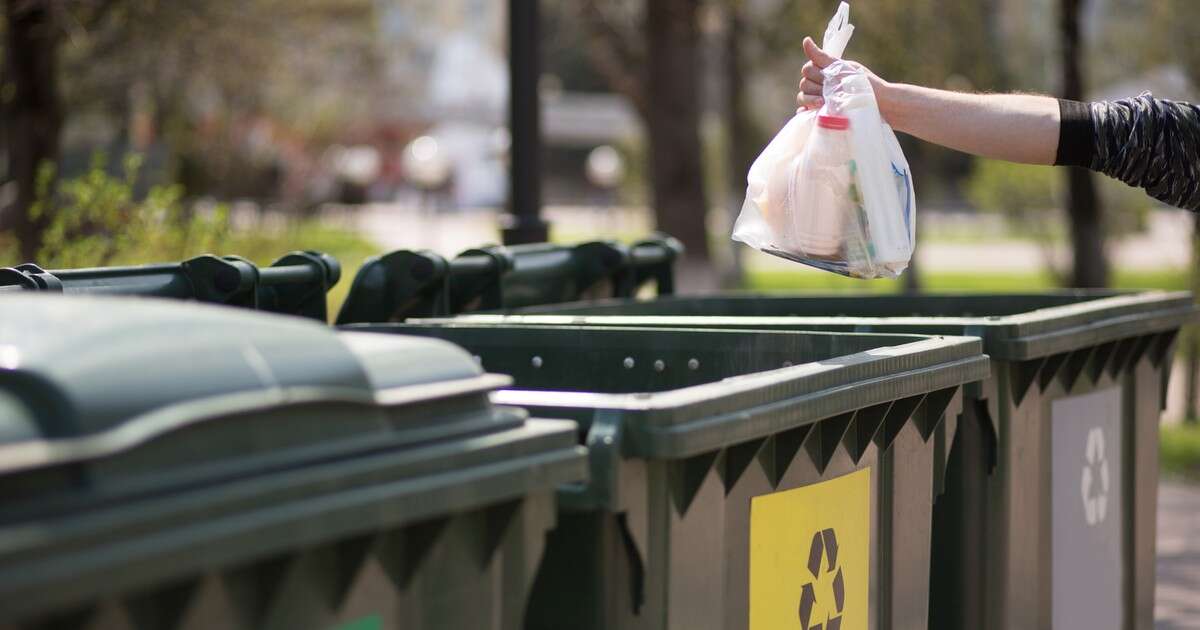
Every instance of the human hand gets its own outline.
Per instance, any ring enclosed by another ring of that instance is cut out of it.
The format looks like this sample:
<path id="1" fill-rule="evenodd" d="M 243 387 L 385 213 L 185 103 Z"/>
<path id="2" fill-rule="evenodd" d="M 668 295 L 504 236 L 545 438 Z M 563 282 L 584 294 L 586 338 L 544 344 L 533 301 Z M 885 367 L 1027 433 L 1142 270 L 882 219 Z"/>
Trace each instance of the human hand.
<path id="1" fill-rule="evenodd" d="M 796 99 L 800 111 L 819 108 L 824 104 L 822 93 L 824 81 L 822 70 L 839 59 L 830 55 L 820 48 L 811 37 L 806 37 L 803 41 L 803 49 L 809 60 L 803 67 L 801 72 L 802 77 Z M 854 62 L 850 62 L 861 68 L 867 75 L 881 110 L 884 106 L 884 102 L 889 84 L 878 77 L 868 69 Z"/>

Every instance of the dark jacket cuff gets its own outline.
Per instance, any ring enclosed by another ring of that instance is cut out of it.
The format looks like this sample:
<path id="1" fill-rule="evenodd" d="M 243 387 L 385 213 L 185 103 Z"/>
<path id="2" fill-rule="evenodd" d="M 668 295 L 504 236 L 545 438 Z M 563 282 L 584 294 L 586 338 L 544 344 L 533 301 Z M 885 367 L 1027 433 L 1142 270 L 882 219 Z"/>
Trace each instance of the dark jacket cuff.
<path id="1" fill-rule="evenodd" d="M 1091 167 L 1095 153 L 1095 134 L 1090 107 L 1085 103 L 1063 99 L 1059 99 L 1060 115 L 1059 141 L 1054 165 Z"/>

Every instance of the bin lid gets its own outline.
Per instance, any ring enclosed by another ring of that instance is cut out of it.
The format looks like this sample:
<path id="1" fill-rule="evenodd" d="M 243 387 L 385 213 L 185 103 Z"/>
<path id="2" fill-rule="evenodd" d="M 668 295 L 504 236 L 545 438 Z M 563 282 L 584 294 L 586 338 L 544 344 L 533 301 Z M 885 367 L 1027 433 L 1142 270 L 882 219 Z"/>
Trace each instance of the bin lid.
<path id="1" fill-rule="evenodd" d="M 32 439 L 78 437 L 104 432 L 149 413 L 186 407 L 182 414 L 196 416 L 214 412 L 198 402 L 241 392 L 245 404 L 286 399 L 289 392 L 305 392 L 308 397 L 371 401 L 377 390 L 442 381 L 471 379 L 483 373 L 469 355 L 451 344 L 427 339 L 335 334 L 316 322 L 263 316 L 252 312 L 195 304 L 181 305 L 154 300 L 17 295 L 0 300 L 0 424 L 0 445 Z"/>
<path id="2" fill-rule="evenodd" d="M 136 298 L 79 297 L 32 294 L 0 299 L 0 478 L 0 502 L 38 503 L 57 493 L 68 503 L 94 495 L 119 495 L 225 475 L 232 466 L 240 476 L 287 461 L 289 465 L 354 449 L 414 448 L 522 427 L 527 415 L 521 410 L 493 407 L 487 393 L 511 383 L 510 377 L 484 373 L 472 356 L 446 340 L 340 331 L 307 320 L 224 307 Z M 69 467 L 71 476 L 53 475 Z M 28 491 L 37 486 L 36 502 Z"/>

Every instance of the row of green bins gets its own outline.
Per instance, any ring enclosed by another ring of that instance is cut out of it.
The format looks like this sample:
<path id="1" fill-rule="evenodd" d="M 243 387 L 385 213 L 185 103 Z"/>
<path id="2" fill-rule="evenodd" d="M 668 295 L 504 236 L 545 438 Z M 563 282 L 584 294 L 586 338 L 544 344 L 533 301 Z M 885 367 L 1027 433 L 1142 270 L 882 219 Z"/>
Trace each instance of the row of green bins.
<path id="1" fill-rule="evenodd" d="M 438 340 L 344 333 L 298 318 L 162 300 L 17 294 L 0 298 L 0 628 L 177 629 L 519 628 L 546 532 L 555 524 L 555 488 L 587 478 L 587 462 L 573 422 L 528 419 L 523 410 L 493 406 L 487 395 L 510 379 L 483 373 L 467 352 Z"/>
<path id="2" fill-rule="evenodd" d="M 659 296 L 674 293 L 673 264 L 684 248 L 675 238 L 658 235 L 627 246 L 613 241 L 594 241 L 571 245 L 540 243 L 511 246 L 488 246 L 465 251 L 449 260 L 431 251 L 399 250 L 366 260 L 357 273 L 337 319 L 338 324 L 391 322 L 416 317 L 445 316 L 458 313 L 556 303 L 592 298 L 633 297 L 643 289 L 653 288 Z"/>
<path id="3" fill-rule="evenodd" d="M 564 305 L 539 309 L 544 314 L 512 317 L 481 316 L 474 321 L 531 325 L 571 324 L 842 331 L 973 335 L 981 338 L 992 360 L 991 377 L 981 385 L 968 388 L 944 495 L 935 508 L 931 626 L 940 629 L 1072 628 L 1150 630 L 1153 626 L 1159 421 L 1179 327 L 1197 319 L 1191 294 L 1150 291 L 1131 293 L 1070 291 L 1029 295 L 821 296 L 744 295 Z"/>
<path id="4" fill-rule="evenodd" d="M 340 279 L 340 264 L 331 256 L 316 251 L 293 251 L 264 268 L 237 256 L 202 255 L 182 262 L 130 266 L 53 270 L 45 270 L 32 263 L 0 269 L 0 295 L 23 291 L 31 291 L 68 294 L 119 295 L 181 299 L 242 307 L 327 321 L 326 294 Z"/>
<path id="5" fill-rule="evenodd" d="M 978 339 L 963 337 L 582 327 L 511 327 L 446 323 L 357 325 L 348 330 L 437 337 L 467 348 L 487 370 L 514 376 L 515 387 L 494 394 L 494 401 L 526 408 L 535 415 L 575 419 L 589 454 L 590 481 L 560 491 L 558 527 L 551 532 L 528 607 L 527 628 L 792 628 L 813 629 L 925 628 L 927 620 L 932 505 L 944 482 L 944 469 L 962 400 L 962 386 L 986 378 L 988 363 Z"/>

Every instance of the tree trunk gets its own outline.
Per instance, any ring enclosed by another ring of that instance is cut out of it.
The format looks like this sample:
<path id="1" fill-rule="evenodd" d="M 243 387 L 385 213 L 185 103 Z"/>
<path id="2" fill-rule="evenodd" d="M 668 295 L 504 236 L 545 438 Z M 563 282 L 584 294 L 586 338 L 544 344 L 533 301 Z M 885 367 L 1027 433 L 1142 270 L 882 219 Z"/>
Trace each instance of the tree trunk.
<path id="1" fill-rule="evenodd" d="M 730 0 L 727 4 L 727 30 L 725 34 L 725 71 L 727 148 L 729 155 L 728 211 L 731 225 L 737 220 L 744 197 L 744 188 L 748 172 L 759 150 L 765 143 L 752 119 L 747 102 L 747 91 L 744 52 L 741 44 L 746 35 L 745 3 L 741 0 Z M 722 280 L 722 286 L 728 289 L 740 289 L 745 284 L 744 269 L 742 258 L 743 246 L 730 240 L 731 254 L 730 266 Z"/>
<path id="2" fill-rule="evenodd" d="M 654 204 L 657 228 L 680 239 L 686 247 L 688 262 L 708 264 L 709 256 L 706 225 L 707 203 L 703 178 L 702 149 L 699 133 L 700 105 L 698 58 L 700 36 L 697 22 L 700 0 L 647 0 L 646 6 L 645 34 L 647 45 L 645 87 L 648 114 L 646 118 Z"/>
<path id="3" fill-rule="evenodd" d="M 1070 223 L 1073 254 L 1073 267 L 1072 282 L 1074 286 L 1092 288 L 1107 286 L 1109 269 L 1104 249 L 1104 232 L 1101 206 L 1092 173 L 1084 168 L 1067 168 L 1067 210 Z M 1082 10 L 1087 0 L 1060 0 L 1060 32 L 1062 44 L 1063 99 L 1084 100 L 1083 44 L 1080 23 Z"/>
<path id="4" fill-rule="evenodd" d="M 42 235 L 49 218 L 45 212 L 35 218 L 31 213 L 39 192 L 39 172 L 44 164 L 53 165 L 57 160 L 62 119 L 57 84 L 58 33 L 49 2 L 36 0 L 7 0 L 5 7 L 6 24 L 5 73 L 6 85 L 2 88 L 10 95 L 2 102 L 10 175 L 17 185 L 16 201 L 4 213 L 6 226 L 13 231 L 19 243 L 22 258 L 32 261 L 41 247 Z"/>

